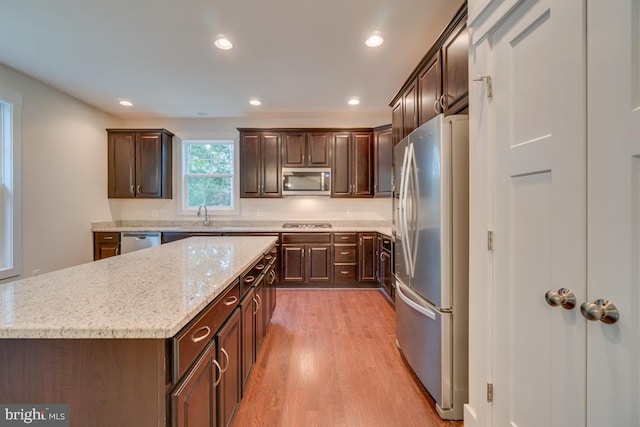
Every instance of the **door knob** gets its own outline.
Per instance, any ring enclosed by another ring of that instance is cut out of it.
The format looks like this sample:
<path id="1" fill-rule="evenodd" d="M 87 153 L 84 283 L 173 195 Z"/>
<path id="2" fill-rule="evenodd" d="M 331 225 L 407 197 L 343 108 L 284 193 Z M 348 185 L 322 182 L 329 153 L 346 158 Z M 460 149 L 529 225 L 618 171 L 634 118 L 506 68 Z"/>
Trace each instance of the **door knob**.
<path id="1" fill-rule="evenodd" d="M 607 324 L 613 324 L 617 322 L 619 318 L 619 312 L 616 306 L 610 301 L 602 299 L 599 299 L 591 303 L 583 303 L 581 306 L 582 315 L 588 320 L 595 321 L 600 321 Z"/>
<path id="2" fill-rule="evenodd" d="M 557 291 L 548 291 L 545 295 L 545 300 L 550 306 L 555 307 L 560 305 L 564 308 L 568 310 L 573 309 L 576 305 L 576 298 L 574 292 L 566 288 L 562 288 Z"/>

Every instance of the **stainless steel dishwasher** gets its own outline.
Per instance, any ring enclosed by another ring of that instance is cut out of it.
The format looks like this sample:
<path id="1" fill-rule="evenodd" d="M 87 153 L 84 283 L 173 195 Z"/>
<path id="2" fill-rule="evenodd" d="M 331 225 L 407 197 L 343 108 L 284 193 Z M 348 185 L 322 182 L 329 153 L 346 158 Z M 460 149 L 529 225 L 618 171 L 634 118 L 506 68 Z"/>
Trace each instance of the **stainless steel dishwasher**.
<path id="1" fill-rule="evenodd" d="M 121 232 L 121 252 L 122 254 L 160 245 L 161 243 L 161 232 Z"/>

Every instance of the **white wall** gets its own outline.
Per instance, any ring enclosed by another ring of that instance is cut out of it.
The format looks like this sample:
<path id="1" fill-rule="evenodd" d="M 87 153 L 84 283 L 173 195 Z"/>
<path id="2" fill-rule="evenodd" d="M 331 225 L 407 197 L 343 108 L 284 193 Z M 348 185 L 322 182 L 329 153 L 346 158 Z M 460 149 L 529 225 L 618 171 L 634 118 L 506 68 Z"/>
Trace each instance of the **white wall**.
<path id="1" fill-rule="evenodd" d="M 117 119 L 46 85 L 0 64 L 0 86 L 21 94 L 23 98 L 22 123 L 23 253 L 23 271 L 22 278 L 31 276 L 36 268 L 42 273 L 74 265 L 92 260 L 92 237 L 89 224 L 96 218 L 112 218 L 106 196 L 107 156 L 105 128 L 119 125 Z"/>

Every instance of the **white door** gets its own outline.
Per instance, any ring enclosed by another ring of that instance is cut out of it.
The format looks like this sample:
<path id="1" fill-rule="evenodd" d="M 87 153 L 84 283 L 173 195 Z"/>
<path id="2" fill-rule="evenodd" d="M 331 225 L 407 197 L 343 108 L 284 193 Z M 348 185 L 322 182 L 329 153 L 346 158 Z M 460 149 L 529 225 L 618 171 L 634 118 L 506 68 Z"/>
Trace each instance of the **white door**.
<path id="1" fill-rule="evenodd" d="M 587 323 L 587 426 L 640 426 L 640 208 L 640 0 L 588 0 L 587 11 L 588 85 L 588 290 L 585 299 L 588 303 L 602 298 L 611 301 L 619 311 L 619 322 L 610 325 L 597 321 Z"/>
<path id="2" fill-rule="evenodd" d="M 584 6 L 582 0 L 540 0 L 521 2 L 488 36 L 492 52 L 489 67 L 493 81 L 492 117 L 493 183 L 493 349 L 494 355 L 493 378 L 493 426 L 552 427 L 585 426 L 585 323 L 578 306 L 572 310 L 548 305 L 544 298 L 547 292 L 569 287 L 578 298 L 584 298 L 586 291 L 586 146 Z"/>

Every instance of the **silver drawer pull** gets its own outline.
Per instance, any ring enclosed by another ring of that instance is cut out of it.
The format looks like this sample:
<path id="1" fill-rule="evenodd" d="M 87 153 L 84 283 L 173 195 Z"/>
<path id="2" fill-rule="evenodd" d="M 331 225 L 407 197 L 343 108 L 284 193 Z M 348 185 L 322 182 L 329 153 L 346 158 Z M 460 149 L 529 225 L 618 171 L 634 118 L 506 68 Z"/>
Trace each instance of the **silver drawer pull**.
<path id="1" fill-rule="evenodd" d="M 235 296 L 231 296 L 226 300 L 224 302 L 225 305 L 229 306 L 234 304 L 237 303 L 238 299 L 239 298 Z"/>
<path id="2" fill-rule="evenodd" d="M 273 258 L 273 256 L 271 255 L 267 255 L 266 254 L 265 259 L 269 260 Z"/>
<path id="3" fill-rule="evenodd" d="M 350 253 L 348 252 L 342 252 L 339 254 L 343 255 L 347 255 Z"/>
<path id="4" fill-rule="evenodd" d="M 346 240 L 350 238 L 349 236 L 341 236 L 342 241 L 343 240 Z"/>
<path id="5" fill-rule="evenodd" d="M 104 238 L 104 240 L 111 240 L 114 238 L 111 236 L 106 236 L 102 238 Z"/>
<path id="6" fill-rule="evenodd" d="M 227 370 L 229 366 L 229 362 L 230 362 L 229 356 L 225 349 L 222 346 L 220 349 L 221 351 L 224 355 L 226 359 L 226 363 L 224 368 L 221 369 L 221 373 L 224 374 Z"/>
<path id="7" fill-rule="evenodd" d="M 244 278 L 244 282 L 249 283 L 253 283 L 251 282 L 255 281 L 255 277 L 253 276 L 247 276 Z"/>
<path id="8" fill-rule="evenodd" d="M 214 358 L 213 362 L 215 365 L 219 373 L 219 375 L 216 381 L 213 385 L 212 387 L 215 388 L 218 386 L 222 378 L 223 372 L 218 362 Z"/>
<path id="9" fill-rule="evenodd" d="M 344 275 L 351 273 L 348 271 L 344 271 L 345 270 L 341 271 L 342 274 L 346 274 Z"/>
<path id="10" fill-rule="evenodd" d="M 198 329 L 198 330 L 194 331 L 191 337 L 191 340 L 195 343 L 205 340 L 210 334 L 211 330 L 208 326 L 204 326 L 204 327 Z M 197 336 L 199 333 L 203 333 L 201 335 Z"/>

